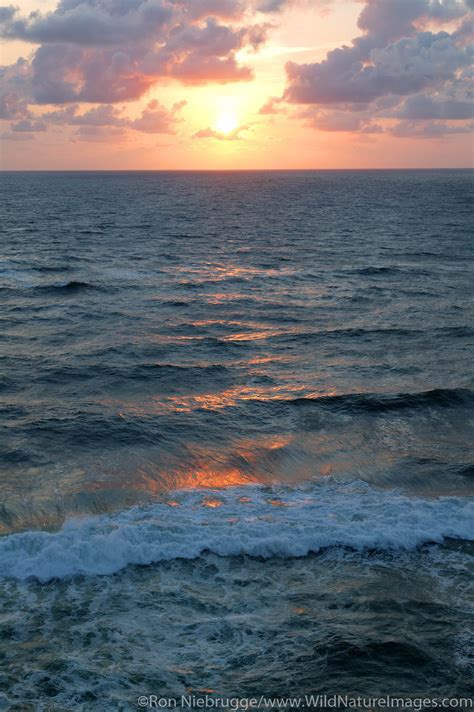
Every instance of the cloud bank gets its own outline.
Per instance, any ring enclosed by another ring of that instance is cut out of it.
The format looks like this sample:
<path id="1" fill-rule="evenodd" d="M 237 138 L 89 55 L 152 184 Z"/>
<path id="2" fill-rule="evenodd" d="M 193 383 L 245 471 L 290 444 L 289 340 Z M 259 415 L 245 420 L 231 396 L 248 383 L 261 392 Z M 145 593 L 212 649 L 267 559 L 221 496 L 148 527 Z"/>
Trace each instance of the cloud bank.
<path id="1" fill-rule="evenodd" d="M 246 22 L 243 4 L 238 0 L 61 0 L 55 10 L 47 13 L 34 12 L 25 17 L 13 6 L 0 8 L 0 35 L 3 39 L 18 40 L 39 45 L 29 60 L 24 59 L 0 70 L 2 118 L 14 118 L 22 113 L 26 104 L 111 103 L 137 100 L 160 80 L 172 78 L 185 84 L 226 83 L 252 79 L 252 69 L 237 62 L 236 53 L 243 48 L 257 49 L 266 39 L 266 25 Z"/>

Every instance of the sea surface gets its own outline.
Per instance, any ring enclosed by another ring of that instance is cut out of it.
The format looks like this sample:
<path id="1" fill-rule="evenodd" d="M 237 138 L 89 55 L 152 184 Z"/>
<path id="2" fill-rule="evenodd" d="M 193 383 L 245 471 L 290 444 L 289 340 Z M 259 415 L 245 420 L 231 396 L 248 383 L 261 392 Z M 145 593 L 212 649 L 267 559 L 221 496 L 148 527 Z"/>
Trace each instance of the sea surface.
<path id="1" fill-rule="evenodd" d="M 462 697 L 473 693 L 474 656 L 472 567 L 474 551 L 472 172 L 420 171 L 2 173 L 0 264 L 0 709 L 24 712 L 136 710 L 139 695 L 237 697 L 324 694 Z"/>

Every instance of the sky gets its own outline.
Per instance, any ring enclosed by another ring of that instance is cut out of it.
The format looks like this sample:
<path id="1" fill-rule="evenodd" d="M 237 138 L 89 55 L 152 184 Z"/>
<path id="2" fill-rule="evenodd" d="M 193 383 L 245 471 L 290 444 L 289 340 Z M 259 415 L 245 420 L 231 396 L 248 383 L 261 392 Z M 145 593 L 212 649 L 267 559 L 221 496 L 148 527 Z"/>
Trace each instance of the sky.
<path id="1" fill-rule="evenodd" d="M 59 0 L 17 0 L 17 4 L 0 6 L 0 102 L 1 168 L 8 169 L 239 169 L 470 167 L 473 163 L 473 130 L 472 76 L 474 0 Z"/>

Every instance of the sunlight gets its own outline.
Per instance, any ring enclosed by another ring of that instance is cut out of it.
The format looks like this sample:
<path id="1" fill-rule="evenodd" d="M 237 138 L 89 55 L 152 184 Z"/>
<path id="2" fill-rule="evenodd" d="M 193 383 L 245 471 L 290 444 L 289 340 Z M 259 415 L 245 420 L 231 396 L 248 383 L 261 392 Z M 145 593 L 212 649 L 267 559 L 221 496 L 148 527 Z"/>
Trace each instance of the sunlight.
<path id="1" fill-rule="evenodd" d="M 238 125 L 238 121 L 235 112 L 229 109 L 225 109 L 218 116 L 215 123 L 215 129 L 221 133 L 228 134 L 237 129 Z"/>

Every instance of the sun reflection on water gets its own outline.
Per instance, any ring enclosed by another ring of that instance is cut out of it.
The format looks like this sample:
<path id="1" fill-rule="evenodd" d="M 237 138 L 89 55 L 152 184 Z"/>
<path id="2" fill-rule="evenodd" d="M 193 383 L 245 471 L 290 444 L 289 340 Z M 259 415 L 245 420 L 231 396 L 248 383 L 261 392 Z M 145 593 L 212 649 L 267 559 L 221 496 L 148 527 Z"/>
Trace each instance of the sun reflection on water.
<path id="1" fill-rule="evenodd" d="M 101 404 L 116 410 L 117 415 L 122 418 L 133 417 L 145 417 L 172 412 L 177 413 L 190 413 L 197 410 L 219 411 L 229 407 L 236 407 L 240 402 L 257 401 L 286 401 L 298 398 L 316 398 L 331 395 L 337 395 L 336 391 L 311 389 L 306 384 L 282 385 L 267 384 L 269 385 L 237 385 L 217 391 L 191 394 L 170 395 L 166 396 L 152 395 L 146 400 L 137 401 L 133 400 L 128 401 L 111 398 L 104 398 L 100 400 Z"/>

